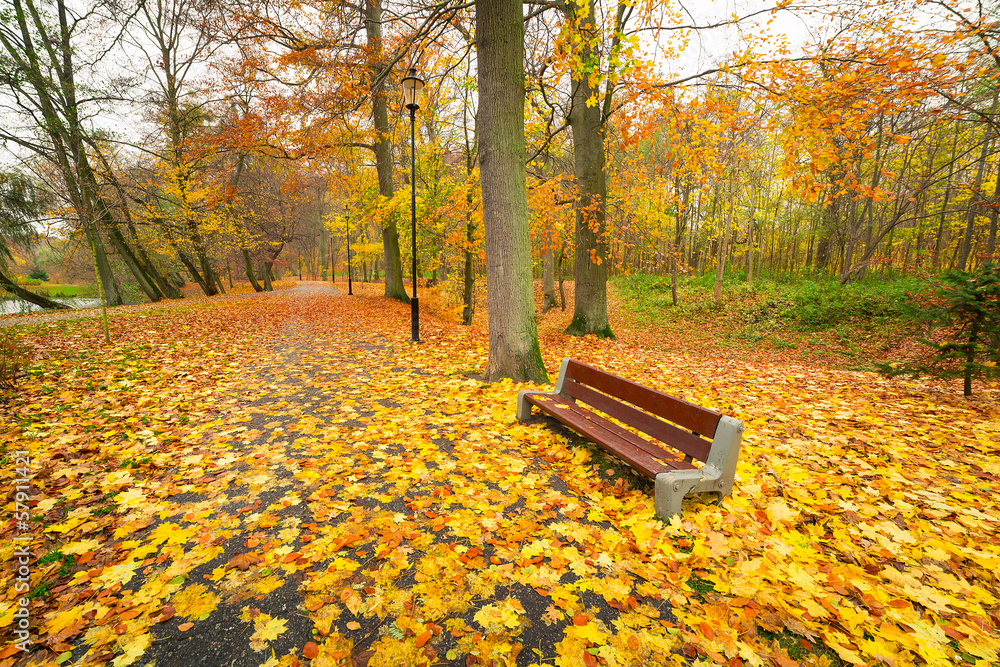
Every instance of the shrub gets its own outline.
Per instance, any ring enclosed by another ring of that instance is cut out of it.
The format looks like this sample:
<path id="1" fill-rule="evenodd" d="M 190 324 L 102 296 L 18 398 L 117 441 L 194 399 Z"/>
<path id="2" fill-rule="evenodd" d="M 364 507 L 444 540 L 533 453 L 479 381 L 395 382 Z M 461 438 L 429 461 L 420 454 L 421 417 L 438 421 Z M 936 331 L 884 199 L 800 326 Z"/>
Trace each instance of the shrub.
<path id="1" fill-rule="evenodd" d="M 964 378 L 964 395 L 972 395 L 972 379 L 976 377 L 1000 377 L 1000 265 L 989 262 L 973 272 L 947 272 L 935 281 L 924 315 L 931 328 L 942 327 L 945 334 L 943 343 L 921 338 L 919 341 L 931 349 L 925 357 L 899 364 L 878 364 L 879 372 L 886 376 L 908 375 L 912 376 L 927 375 L 945 378 L 960 377 Z"/>
<path id="2" fill-rule="evenodd" d="M 28 276 L 29 279 L 37 280 L 43 282 L 49 281 L 49 276 L 46 271 L 38 267 L 34 267 L 31 271 Z"/>

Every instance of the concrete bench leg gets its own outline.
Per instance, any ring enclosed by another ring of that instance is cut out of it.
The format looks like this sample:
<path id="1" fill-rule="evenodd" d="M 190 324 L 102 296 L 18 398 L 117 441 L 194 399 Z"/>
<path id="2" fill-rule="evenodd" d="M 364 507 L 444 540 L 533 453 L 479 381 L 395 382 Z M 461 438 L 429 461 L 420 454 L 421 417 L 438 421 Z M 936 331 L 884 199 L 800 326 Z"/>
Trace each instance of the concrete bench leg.
<path id="1" fill-rule="evenodd" d="M 519 422 L 525 422 L 531 417 L 532 407 L 531 403 L 526 399 L 525 394 L 532 393 L 543 393 L 541 392 L 534 392 L 527 390 L 522 390 L 518 392 L 516 411 L 516 417 Z"/>
<path id="2" fill-rule="evenodd" d="M 694 489 L 702 480 L 701 470 L 690 470 L 657 474 L 655 481 L 655 489 L 654 504 L 656 513 L 668 522 L 672 516 L 681 514 L 682 502 L 684 497 Z"/>

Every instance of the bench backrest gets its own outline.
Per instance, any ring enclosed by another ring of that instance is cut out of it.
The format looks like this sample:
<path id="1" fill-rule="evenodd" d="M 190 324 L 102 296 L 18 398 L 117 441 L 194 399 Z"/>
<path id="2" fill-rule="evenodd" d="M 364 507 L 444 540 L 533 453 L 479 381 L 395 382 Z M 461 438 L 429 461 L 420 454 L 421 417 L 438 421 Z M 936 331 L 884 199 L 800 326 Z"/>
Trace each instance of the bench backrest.
<path id="1" fill-rule="evenodd" d="M 706 461 L 721 415 L 714 411 L 665 394 L 574 360 L 569 360 L 560 392 L 565 395 L 588 404 L 600 411 L 656 439 L 668 444 L 696 460 Z"/>

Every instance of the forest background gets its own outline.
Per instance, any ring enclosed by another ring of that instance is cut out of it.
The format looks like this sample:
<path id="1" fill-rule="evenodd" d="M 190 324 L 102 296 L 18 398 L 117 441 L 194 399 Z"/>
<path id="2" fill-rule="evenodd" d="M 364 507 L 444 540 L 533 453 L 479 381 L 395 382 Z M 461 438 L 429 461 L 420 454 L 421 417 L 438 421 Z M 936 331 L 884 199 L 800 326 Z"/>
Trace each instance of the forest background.
<path id="1" fill-rule="evenodd" d="M 11 509 L 3 534 L 34 539 L 25 583 L 9 539 L 1 574 L 0 629 L 28 608 L 34 651 L 4 648 L 0 665 L 232 661 L 263 664 L 501 664 L 985 665 L 998 661 L 997 385 L 963 398 L 950 385 L 885 381 L 868 372 L 881 342 L 912 303 L 971 313 L 959 355 L 986 351 L 973 370 L 996 373 L 1000 321 L 975 319 L 997 303 L 997 26 L 994 9 L 973 3 L 905 2 L 725 9 L 713 20 L 653 2 L 416 3 L 3 0 L 0 4 L 0 133 L 7 151 L 0 183 L 4 288 L 21 294 L 23 273 L 95 281 L 105 305 L 205 294 L 205 299 L 119 309 L 100 333 L 93 319 L 4 318 L 3 341 L 23 337 L 32 355 L 14 370 L 0 425 L 5 471 Z M 741 418 L 746 425 L 737 491 L 720 506 L 692 500 L 669 524 L 655 519 L 649 489 L 618 462 L 543 422 L 515 423 L 515 392 L 553 371 L 567 355 Z M 429 311 L 422 345 L 411 345 L 405 325 L 410 262 L 416 262 Z M 411 127 L 396 85 L 412 66 L 428 83 Z M 348 240 L 362 284 L 350 298 L 342 290 Z M 732 45 L 703 67 L 691 55 L 697 42 Z M 827 342 L 844 355 L 804 365 L 795 357 Z M 338 282 L 283 291 L 293 277 Z M 940 289 L 932 296 L 921 285 L 938 274 Z M 407 224 L 414 190 L 417 234 Z M 747 346 L 720 354 L 718 342 Z"/>
<path id="2" fill-rule="evenodd" d="M 487 376 L 542 380 L 530 296 L 532 278 L 543 278 L 544 310 L 557 304 L 564 276 L 575 278 L 571 333 L 609 336 L 606 287 L 609 276 L 654 275 L 665 279 L 622 283 L 644 300 L 679 304 L 678 283 L 722 306 L 724 281 L 769 284 L 748 316 L 764 322 L 793 312 L 799 320 L 836 320 L 843 312 L 816 303 L 830 281 L 882 285 L 879 299 L 833 297 L 848 310 L 896 315 L 919 274 L 974 270 L 997 254 L 997 23 L 991 9 L 981 5 L 936 1 L 718 8 L 721 19 L 696 18 L 683 7 L 639 2 L 528 2 L 523 5 L 523 49 L 484 56 L 472 3 L 436 4 L 164 1 L 145 3 L 5 1 L 0 66 L 4 147 L 5 248 L 26 241 L 28 250 L 4 269 L 3 284 L 16 290 L 14 274 L 64 267 L 97 276 L 105 304 L 178 297 L 187 281 L 211 297 L 243 277 L 260 292 L 283 274 L 324 280 L 345 274 L 348 239 L 361 280 L 383 280 L 385 296 L 409 302 L 403 278 L 412 259 L 408 125 L 397 84 L 412 66 L 428 81 L 415 126 L 416 264 L 422 282 L 438 286 L 457 317 L 470 324 L 476 309 L 476 280 L 488 275 L 489 257 L 511 256 L 516 278 L 494 282 L 491 332 L 513 322 L 525 332 L 520 361 L 503 363 L 493 345 Z M 524 142 L 524 186 L 501 182 L 502 197 L 527 198 L 504 216 L 485 206 L 481 164 L 501 133 Z M 484 109 L 523 102 L 523 127 L 484 128 Z M 489 74 L 486 59 L 523 61 L 523 75 Z M 48 222 L 43 244 L 29 242 L 42 220 Z M 691 55 L 711 43 L 712 63 Z"/>

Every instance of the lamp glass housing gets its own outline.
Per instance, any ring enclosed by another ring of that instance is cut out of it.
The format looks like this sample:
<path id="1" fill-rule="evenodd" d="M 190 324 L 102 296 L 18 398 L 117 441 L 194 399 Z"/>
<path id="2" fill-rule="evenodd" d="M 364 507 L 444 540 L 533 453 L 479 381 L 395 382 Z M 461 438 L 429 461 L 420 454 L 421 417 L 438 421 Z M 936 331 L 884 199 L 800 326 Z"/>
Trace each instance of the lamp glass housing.
<path id="1" fill-rule="evenodd" d="M 404 103 L 405 107 L 412 110 L 419 108 L 423 88 L 425 84 L 423 80 L 416 76 L 416 68 L 410 68 L 406 77 L 402 79 L 401 83 Z"/>

